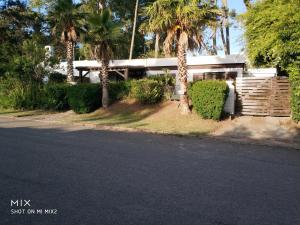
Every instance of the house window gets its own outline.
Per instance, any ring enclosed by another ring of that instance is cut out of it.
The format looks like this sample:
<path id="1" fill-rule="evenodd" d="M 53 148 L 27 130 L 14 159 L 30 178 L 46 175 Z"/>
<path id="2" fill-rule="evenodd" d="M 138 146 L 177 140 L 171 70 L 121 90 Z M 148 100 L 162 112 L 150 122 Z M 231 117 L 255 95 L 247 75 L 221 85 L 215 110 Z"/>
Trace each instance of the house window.
<path id="1" fill-rule="evenodd" d="M 204 72 L 206 73 L 193 74 L 193 81 L 202 80 L 235 80 L 237 76 L 237 72 Z"/>

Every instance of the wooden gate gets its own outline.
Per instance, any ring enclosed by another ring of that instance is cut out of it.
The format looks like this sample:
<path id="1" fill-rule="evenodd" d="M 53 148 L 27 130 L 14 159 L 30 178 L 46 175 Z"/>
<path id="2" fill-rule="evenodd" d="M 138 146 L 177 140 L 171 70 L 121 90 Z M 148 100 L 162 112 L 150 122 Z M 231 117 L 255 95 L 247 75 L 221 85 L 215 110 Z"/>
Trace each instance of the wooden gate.
<path id="1" fill-rule="evenodd" d="M 242 115 L 272 116 L 290 116 L 291 111 L 290 106 L 290 87 L 288 79 L 286 77 L 282 78 L 278 77 L 274 78 L 266 78 L 251 77 L 247 78 L 236 78 L 236 89 L 238 96 L 238 111 L 240 111 Z"/>

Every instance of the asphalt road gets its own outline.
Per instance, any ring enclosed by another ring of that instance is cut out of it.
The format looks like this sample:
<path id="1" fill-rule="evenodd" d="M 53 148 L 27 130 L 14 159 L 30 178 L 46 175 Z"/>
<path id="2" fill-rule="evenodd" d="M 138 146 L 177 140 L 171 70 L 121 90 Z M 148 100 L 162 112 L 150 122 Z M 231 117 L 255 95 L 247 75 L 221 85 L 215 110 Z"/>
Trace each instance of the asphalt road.
<path id="1" fill-rule="evenodd" d="M 144 134 L 101 131 L 78 127 L 51 126 L 42 123 L 25 121 L 17 121 L 1 118 L 0 123 L 0 225 L 106 225 L 128 224 L 133 225 L 199 225 L 300 225 L 300 151 L 280 148 L 230 143 L 204 138 L 190 138 Z M 22 206 L 16 206 L 16 200 L 24 200 Z"/>

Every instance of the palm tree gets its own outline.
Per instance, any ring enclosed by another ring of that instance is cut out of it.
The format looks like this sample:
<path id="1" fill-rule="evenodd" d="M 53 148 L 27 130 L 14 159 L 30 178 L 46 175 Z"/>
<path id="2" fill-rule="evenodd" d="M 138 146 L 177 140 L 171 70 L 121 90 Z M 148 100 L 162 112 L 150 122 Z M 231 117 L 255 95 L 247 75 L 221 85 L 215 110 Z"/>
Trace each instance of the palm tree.
<path id="1" fill-rule="evenodd" d="M 130 49 L 129 60 L 133 59 L 132 58 L 134 45 L 135 35 L 136 30 L 137 18 L 138 10 L 139 0 L 136 0 L 135 11 L 134 17 L 133 30 L 131 44 Z"/>
<path id="2" fill-rule="evenodd" d="M 221 26 L 221 35 L 224 48 L 225 55 L 230 55 L 230 38 L 229 21 L 229 16 L 228 1 L 226 0 L 222 0 L 223 16 L 223 20 Z M 225 38 L 224 35 L 223 24 L 225 27 Z"/>
<path id="3" fill-rule="evenodd" d="M 99 13 L 93 14 L 88 17 L 87 22 L 88 22 L 86 31 L 85 40 L 91 44 L 93 57 L 97 59 L 101 64 L 101 71 L 100 76 L 101 74 L 102 92 L 102 107 L 107 108 L 109 103 L 108 86 L 108 75 L 109 61 L 113 56 L 117 49 L 117 43 L 121 36 L 121 29 L 120 25 L 113 21 L 111 13 L 109 9 L 105 8 L 106 9 L 100 9 Z"/>
<path id="4" fill-rule="evenodd" d="M 249 9 L 251 6 L 251 0 L 243 0 L 244 3 L 247 9 Z"/>
<path id="5" fill-rule="evenodd" d="M 213 36 L 212 34 L 213 41 L 211 53 L 212 55 L 216 55 L 218 54 L 217 47 L 217 27 L 218 29 L 217 23 L 213 23 L 211 26 L 213 31 Z M 210 0 L 210 6 L 212 7 L 216 7 L 218 3 L 217 4 L 217 0 Z M 217 21 L 217 18 L 216 19 Z"/>
<path id="6" fill-rule="evenodd" d="M 66 49 L 67 69 L 67 82 L 74 82 L 73 66 L 73 62 L 74 54 L 73 50 L 78 38 L 77 29 L 78 25 L 78 21 L 81 19 L 81 15 L 79 11 L 80 4 L 74 4 L 72 0 L 57 0 L 56 2 L 50 10 L 49 15 L 50 20 L 53 26 L 52 32 L 56 35 L 60 31 L 60 36 L 61 42 L 65 45 Z"/>
<path id="7" fill-rule="evenodd" d="M 177 50 L 178 66 L 178 76 L 180 84 L 180 106 L 182 114 L 186 114 L 190 112 L 187 94 L 187 60 L 186 58 L 187 50 L 195 50 L 200 49 L 202 42 L 202 31 L 209 20 L 215 19 L 214 10 L 206 1 L 192 0 L 158 0 L 144 9 L 144 13 L 147 18 L 146 22 L 151 32 L 159 33 L 166 32 L 167 34 L 164 44 L 164 49 L 165 55 L 170 56 L 173 50 Z"/>

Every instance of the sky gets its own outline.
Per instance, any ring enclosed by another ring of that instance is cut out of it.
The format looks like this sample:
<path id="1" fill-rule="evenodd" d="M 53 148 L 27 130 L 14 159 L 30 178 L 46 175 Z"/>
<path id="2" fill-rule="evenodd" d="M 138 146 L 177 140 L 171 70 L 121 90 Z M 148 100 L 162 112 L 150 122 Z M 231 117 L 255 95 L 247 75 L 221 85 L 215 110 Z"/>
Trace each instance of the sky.
<path id="1" fill-rule="evenodd" d="M 241 26 L 238 25 L 240 24 L 235 23 L 233 27 L 231 28 L 230 32 L 231 38 L 230 36 L 231 44 L 231 52 L 232 54 L 236 53 L 240 53 L 243 48 L 244 44 L 242 40 L 243 34 L 243 30 Z M 228 7 L 231 9 L 235 9 L 237 13 L 238 14 L 242 13 L 246 11 L 245 4 L 244 6 L 243 0 L 228 0 Z"/>

